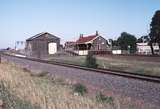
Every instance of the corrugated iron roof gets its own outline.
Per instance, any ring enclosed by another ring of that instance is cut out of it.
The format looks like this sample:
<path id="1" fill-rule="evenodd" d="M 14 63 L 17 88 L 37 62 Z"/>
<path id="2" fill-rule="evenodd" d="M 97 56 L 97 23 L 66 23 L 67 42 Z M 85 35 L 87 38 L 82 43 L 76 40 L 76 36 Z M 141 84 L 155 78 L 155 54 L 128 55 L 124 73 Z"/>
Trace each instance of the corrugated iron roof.
<path id="1" fill-rule="evenodd" d="M 97 37 L 97 35 L 89 35 L 91 36 L 87 36 L 83 37 L 83 36 L 79 38 L 76 42 L 77 44 L 81 44 L 91 41 Z"/>
<path id="2" fill-rule="evenodd" d="M 27 41 L 30 41 L 39 37 L 45 34 L 48 34 L 53 37 L 59 39 L 58 37 L 47 32 L 42 32 L 40 33 L 35 35 L 27 39 Z"/>

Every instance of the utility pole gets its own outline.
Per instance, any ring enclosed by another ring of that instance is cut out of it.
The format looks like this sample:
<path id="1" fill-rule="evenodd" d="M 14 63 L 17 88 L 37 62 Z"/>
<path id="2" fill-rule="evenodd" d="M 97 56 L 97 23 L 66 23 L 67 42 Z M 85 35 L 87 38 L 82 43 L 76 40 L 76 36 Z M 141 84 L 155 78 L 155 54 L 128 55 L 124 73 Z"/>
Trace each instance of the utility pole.
<path id="1" fill-rule="evenodd" d="M 0 52 L 0 65 L 1 63 L 1 50 Z"/>

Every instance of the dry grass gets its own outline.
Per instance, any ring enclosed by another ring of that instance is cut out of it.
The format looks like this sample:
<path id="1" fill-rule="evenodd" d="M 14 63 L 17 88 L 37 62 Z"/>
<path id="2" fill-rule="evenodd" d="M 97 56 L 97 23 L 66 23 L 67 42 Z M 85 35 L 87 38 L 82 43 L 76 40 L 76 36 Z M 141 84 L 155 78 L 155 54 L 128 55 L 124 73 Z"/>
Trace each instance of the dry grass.
<path id="1" fill-rule="evenodd" d="M 118 60 L 118 58 L 104 57 L 106 58 L 102 57 L 97 57 L 97 62 L 99 66 L 97 67 L 108 69 L 116 70 L 127 71 L 133 73 L 138 73 L 150 75 L 160 76 L 160 63 L 156 62 L 150 62 L 139 60 L 127 60 L 119 58 Z M 50 59 L 48 60 L 53 60 L 63 62 L 76 64 L 80 65 L 84 65 L 85 60 L 85 56 L 75 56 L 73 57 L 53 57 Z"/>
<path id="2" fill-rule="evenodd" d="M 40 77 L 32 76 L 28 73 L 22 69 L 12 64 L 2 63 L 4 64 L 0 64 L 0 81 L 2 81 L 4 82 L 6 87 L 9 89 L 10 93 L 16 96 L 21 99 L 31 102 L 31 104 L 39 106 L 42 109 L 111 109 L 114 107 L 108 104 L 104 104 L 96 101 L 97 100 L 93 97 L 85 96 L 74 96 L 72 88 L 68 85 L 56 84 L 48 79 L 47 79 L 44 77 Z"/>
<path id="3" fill-rule="evenodd" d="M 108 58 L 98 57 L 97 60 L 98 58 L 98 63 L 100 66 L 100 67 L 109 69 L 120 70 L 129 72 L 134 73 L 138 73 L 142 74 L 151 75 L 160 76 L 160 63 L 156 62 L 142 61 L 138 60 L 140 61 L 136 60 L 127 60 L 119 58 L 120 59 L 114 58 L 116 59 L 112 58 Z"/>

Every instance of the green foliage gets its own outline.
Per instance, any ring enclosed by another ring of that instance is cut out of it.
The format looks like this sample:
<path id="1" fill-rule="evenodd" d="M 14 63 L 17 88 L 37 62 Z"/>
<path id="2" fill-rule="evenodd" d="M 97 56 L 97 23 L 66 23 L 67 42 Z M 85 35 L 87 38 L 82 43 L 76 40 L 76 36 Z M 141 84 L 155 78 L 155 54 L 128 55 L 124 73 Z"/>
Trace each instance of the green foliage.
<path id="1" fill-rule="evenodd" d="M 155 14 L 152 19 L 150 26 L 150 31 L 149 35 L 151 40 L 150 43 L 152 50 L 152 54 L 154 54 L 154 49 L 153 51 L 152 43 L 159 43 L 159 47 L 160 45 L 160 10 L 159 10 L 155 12 Z"/>
<path id="2" fill-rule="evenodd" d="M 131 54 L 132 53 L 135 53 L 136 51 L 136 46 L 137 38 L 135 36 L 125 32 L 124 32 L 120 34 L 122 35 L 117 39 L 118 44 L 121 48 L 123 50 L 129 50 Z"/>
<path id="3" fill-rule="evenodd" d="M 105 103 L 112 105 L 114 105 L 114 101 L 113 97 L 109 96 L 107 96 L 103 95 L 101 92 L 97 94 L 96 97 L 97 101 Z"/>
<path id="4" fill-rule="evenodd" d="M 96 58 L 94 57 L 92 53 L 89 52 L 87 56 L 86 55 L 85 66 L 86 66 L 90 68 L 97 68 L 98 66 L 97 61 L 96 63 Z"/>
<path id="5" fill-rule="evenodd" d="M 117 40 L 109 39 L 109 43 L 110 42 L 112 47 L 117 46 L 118 46 L 118 44 Z"/>
<path id="6" fill-rule="evenodd" d="M 76 84 L 72 87 L 74 88 L 74 92 L 76 92 L 83 96 L 86 92 L 87 94 L 87 89 L 83 84 L 77 83 L 79 84 Z"/>
<path id="7" fill-rule="evenodd" d="M 31 103 L 28 101 L 22 100 L 15 96 L 10 93 L 8 89 L 7 89 L 2 81 L 0 83 L 0 99 L 3 101 L 5 109 L 41 109 L 37 107 L 33 107 Z"/>
<path id="8" fill-rule="evenodd" d="M 146 36 L 140 36 L 142 37 L 138 38 L 137 43 L 144 43 L 142 42 L 146 43 L 149 43 L 150 42 L 150 38 L 147 34 Z"/>
<path id="9" fill-rule="evenodd" d="M 160 10 L 159 10 L 155 12 L 155 14 L 152 19 L 150 26 L 151 27 L 150 30 L 150 34 L 149 34 L 151 38 L 151 41 L 156 42 L 160 42 Z"/>

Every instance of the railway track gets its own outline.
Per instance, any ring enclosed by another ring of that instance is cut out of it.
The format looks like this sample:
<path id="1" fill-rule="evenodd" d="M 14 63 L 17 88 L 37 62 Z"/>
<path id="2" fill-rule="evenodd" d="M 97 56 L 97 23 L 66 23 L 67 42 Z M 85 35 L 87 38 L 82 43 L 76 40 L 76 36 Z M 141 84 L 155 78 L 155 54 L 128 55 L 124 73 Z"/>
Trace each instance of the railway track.
<path id="1" fill-rule="evenodd" d="M 51 64 L 61 66 L 73 68 L 80 69 L 88 71 L 89 71 L 105 74 L 114 75 L 121 76 L 123 77 L 136 79 L 146 81 L 160 83 L 160 77 L 156 76 L 146 75 L 135 73 L 121 71 L 115 70 L 106 69 L 96 68 L 98 69 L 90 68 L 86 68 L 88 67 L 78 65 L 65 63 L 61 62 L 53 61 L 44 60 L 33 58 L 24 57 L 11 55 L 3 53 L 0 55 L 6 55 L 12 57 L 14 57 L 22 59 L 29 60 L 42 63 Z"/>
<path id="2" fill-rule="evenodd" d="M 19 55 L 18 57 L 12 55 L 2 54 L 2 62 L 12 62 L 21 67 L 29 69 L 34 72 L 35 71 L 42 72 L 44 71 L 49 72 L 49 76 L 53 77 L 59 77 L 69 82 L 70 83 L 80 83 L 85 84 L 88 88 L 89 89 L 96 92 L 102 91 L 107 94 L 109 93 L 123 97 L 129 97 L 133 98 L 134 101 L 138 99 L 137 103 L 142 102 L 141 104 L 146 103 L 152 104 L 153 108 L 150 109 L 159 109 L 160 105 L 160 78 L 158 77 L 153 76 L 136 74 L 132 74 L 125 72 L 107 70 L 101 69 L 97 69 L 87 68 L 83 66 L 79 66 L 71 64 L 68 64 L 60 62 L 43 60 L 31 58 L 27 58 Z"/>

